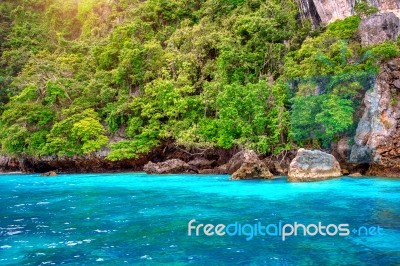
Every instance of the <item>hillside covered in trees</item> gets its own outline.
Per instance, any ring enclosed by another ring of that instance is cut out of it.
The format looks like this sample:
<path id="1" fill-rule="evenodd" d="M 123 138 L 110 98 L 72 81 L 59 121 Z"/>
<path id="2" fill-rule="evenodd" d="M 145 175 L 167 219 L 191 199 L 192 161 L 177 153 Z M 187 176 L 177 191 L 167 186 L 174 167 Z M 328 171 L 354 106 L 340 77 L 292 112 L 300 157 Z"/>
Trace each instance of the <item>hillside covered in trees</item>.
<path id="1" fill-rule="evenodd" d="M 342 136 L 354 134 L 358 119 L 356 110 L 378 71 L 381 60 L 399 55 L 399 48 L 397 42 L 391 41 L 363 48 L 356 34 L 361 18 L 376 11 L 360 1 L 356 15 L 313 30 L 310 20 L 303 18 L 295 0 L 41 0 L 3 0 L 0 4 L 0 129 L 1 153 L 13 156 L 31 156 L 54 155 L 67 156 L 88 154 L 101 150 L 108 150 L 108 160 L 135 158 L 168 140 L 186 148 L 201 148 L 218 147 L 228 149 L 236 146 L 249 148 L 264 154 L 275 154 L 299 146 L 307 146 L 329 148 L 330 144 Z"/>

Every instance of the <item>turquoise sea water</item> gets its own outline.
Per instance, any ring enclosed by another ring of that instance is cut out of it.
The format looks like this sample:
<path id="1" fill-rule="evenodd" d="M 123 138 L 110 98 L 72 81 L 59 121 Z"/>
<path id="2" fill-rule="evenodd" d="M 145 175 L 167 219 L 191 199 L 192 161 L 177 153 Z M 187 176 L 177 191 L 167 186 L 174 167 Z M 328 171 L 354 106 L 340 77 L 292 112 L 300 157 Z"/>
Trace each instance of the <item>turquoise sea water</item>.
<path id="1" fill-rule="evenodd" d="M 283 178 L 267 181 L 229 181 L 229 176 L 197 175 L 174 175 L 152 176 L 141 173 L 64 175 L 52 178 L 36 175 L 0 175 L 0 265 L 165 265 L 388 265 L 400 265 L 400 180 L 369 178 L 345 178 L 315 183 L 289 183 Z M 352 233 L 348 236 L 306 236 L 288 237 L 285 242 L 278 236 L 256 236 L 248 242 L 245 236 L 188 236 L 188 222 L 195 218 L 198 223 L 227 224 L 238 223 L 264 224 L 284 222 L 309 224 L 313 223 L 334 224 L 347 223 L 350 229 L 366 226 L 381 226 L 384 235 L 365 236 Z"/>

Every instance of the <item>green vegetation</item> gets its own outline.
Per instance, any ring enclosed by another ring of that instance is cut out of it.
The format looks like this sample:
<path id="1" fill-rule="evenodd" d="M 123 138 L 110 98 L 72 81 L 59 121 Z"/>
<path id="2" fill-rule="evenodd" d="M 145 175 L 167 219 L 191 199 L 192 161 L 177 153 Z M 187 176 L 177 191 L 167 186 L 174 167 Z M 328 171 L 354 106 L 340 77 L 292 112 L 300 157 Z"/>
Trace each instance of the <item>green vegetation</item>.
<path id="1" fill-rule="evenodd" d="M 360 17 L 354 16 L 342 20 L 338 20 L 330 24 L 325 32 L 316 37 L 306 39 L 300 49 L 287 54 L 286 59 L 284 76 L 290 83 L 292 88 L 291 107 L 291 136 L 297 143 L 327 147 L 340 136 L 351 135 L 356 127 L 357 119 L 353 114 L 362 101 L 363 91 L 369 90 L 373 80 L 379 70 L 379 64 L 382 59 L 387 59 L 400 55 L 399 47 L 392 41 L 369 47 L 362 47 L 356 37 L 356 31 L 360 22 Z"/>
<path id="2" fill-rule="evenodd" d="M 355 6 L 354 8 L 355 14 L 361 17 L 366 17 L 373 14 L 377 13 L 379 11 L 378 8 L 375 7 L 368 4 L 366 0 L 356 0 Z"/>
<path id="3" fill-rule="evenodd" d="M 399 49 L 395 43 L 386 43 L 372 47 L 361 47 L 354 35 L 361 18 L 356 16 L 332 23 L 321 33 L 312 33 L 309 21 L 298 21 L 298 8 L 295 0 L 248 0 L 151 0 L 145 1 L 111 0 L 4 0 L 0 4 L 0 139 L 2 153 L 19 156 L 62 155 L 68 156 L 89 154 L 104 148 L 110 149 L 109 160 L 136 158 L 166 140 L 174 140 L 176 144 L 186 147 L 215 147 L 230 148 L 236 145 L 251 148 L 263 153 L 278 153 L 295 145 L 329 145 L 332 140 L 353 130 L 355 122 L 353 115 L 360 100 L 360 92 L 368 88 L 369 80 L 377 73 L 379 60 L 399 55 Z M 373 12 L 359 2 L 357 6 L 361 15 Z"/>

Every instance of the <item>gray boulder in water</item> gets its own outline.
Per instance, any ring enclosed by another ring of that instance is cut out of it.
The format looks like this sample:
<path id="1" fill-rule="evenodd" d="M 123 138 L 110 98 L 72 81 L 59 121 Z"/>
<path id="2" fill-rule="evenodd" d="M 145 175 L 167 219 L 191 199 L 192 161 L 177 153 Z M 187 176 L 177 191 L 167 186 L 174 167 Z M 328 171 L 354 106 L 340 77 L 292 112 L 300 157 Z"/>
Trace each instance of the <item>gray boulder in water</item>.
<path id="1" fill-rule="evenodd" d="M 321 151 L 315 150 L 311 150 L 299 149 L 297 154 L 291 163 L 289 169 L 288 177 L 288 181 L 295 182 L 319 181 L 342 176 L 340 166 L 338 162 L 334 156 L 330 154 Z"/>

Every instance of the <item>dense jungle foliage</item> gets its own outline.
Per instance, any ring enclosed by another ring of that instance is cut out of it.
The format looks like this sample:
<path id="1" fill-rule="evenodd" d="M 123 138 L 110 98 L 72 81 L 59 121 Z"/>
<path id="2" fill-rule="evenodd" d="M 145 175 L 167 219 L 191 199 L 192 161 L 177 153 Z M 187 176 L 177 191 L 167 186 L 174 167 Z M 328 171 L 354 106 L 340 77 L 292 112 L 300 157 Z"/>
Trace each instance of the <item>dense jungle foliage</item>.
<path id="1" fill-rule="evenodd" d="M 328 147 L 331 142 L 341 136 L 352 133 L 356 123 L 355 110 L 360 103 L 360 96 L 370 85 L 378 70 L 380 60 L 399 55 L 398 44 L 389 42 L 373 47 L 361 47 L 356 33 L 361 17 L 372 10 L 359 5 L 360 15 L 313 30 L 309 21 L 302 20 L 295 0 L 22 0 L 2 0 L 0 4 L 0 137 L 2 153 L 17 156 L 65 155 L 69 156 L 88 154 L 103 149 L 111 149 L 107 157 L 112 160 L 134 158 L 167 140 L 187 148 L 232 147 L 236 145 L 254 149 L 261 153 L 277 153 L 295 146 L 310 145 Z"/>

